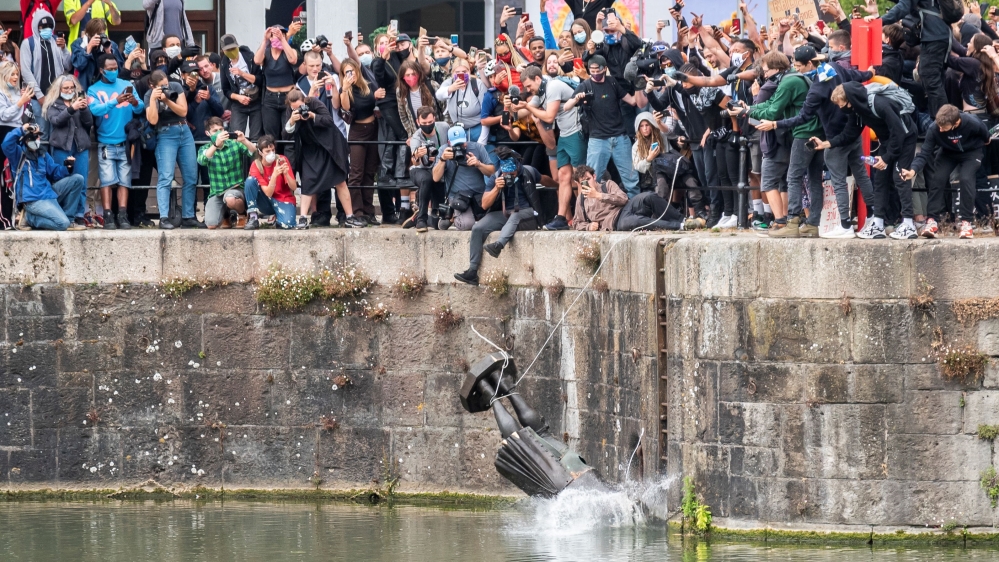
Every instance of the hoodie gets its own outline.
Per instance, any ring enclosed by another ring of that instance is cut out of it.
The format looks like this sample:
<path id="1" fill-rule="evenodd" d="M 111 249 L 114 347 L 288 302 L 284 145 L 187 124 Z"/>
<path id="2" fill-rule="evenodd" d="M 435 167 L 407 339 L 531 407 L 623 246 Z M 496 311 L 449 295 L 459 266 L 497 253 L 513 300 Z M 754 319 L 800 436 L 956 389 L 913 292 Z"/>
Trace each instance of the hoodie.
<path id="1" fill-rule="evenodd" d="M 647 155 L 643 156 L 639 154 L 639 144 L 635 141 L 632 148 L 632 161 L 634 170 L 640 174 L 646 174 L 651 168 L 652 163 L 647 159 Z M 642 112 L 636 118 L 634 124 L 636 132 L 638 131 L 640 126 L 643 121 L 647 121 L 652 125 L 654 133 L 661 132 L 653 115 L 648 112 Z M 660 149 L 660 155 L 668 149 L 668 145 L 660 133 L 659 137 Z"/>
<path id="2" fill-rule="evenodd" d="M 838 61 L 823 63 L 819 66 L 817 74 L 812 77 L 812 82 L 800 112 L 794 117 L 776 122 L 778 128 L 794 128 L 806 123 L 815 117 L 819 118 L 825 133 L 826 138 L 830 139 L 840 134 L 846 125 L 846 116 L 830 99 L 832 90 L 837 86 L 849 81 L 866 82 L 874 76 L 871 72 L 855 70 L 849 66 L 849 60 L 843 57 Z"/>
<path id="3" fill-rule="evenodd" d="M 55 78 L 71 71 L 71 53 L 69 48 L 59 49 L 54 34 L 52 39 L 43 40 L 38 32 L 38 22 L 46 16 L 51 17 L 53 16 L 45 10 L 39 7 L 34 13 L 31 36 L 23 40 L 20 46 L 20 71 L 22 80 L 33 88 L 36 99 L 42 100 L 47 92 L 39 86 L 39 81 L 42 77 L 44 56 L 43 47 L 44 42 L 52 55 L 52 63 L 51 76 Z"/>
<path id="4" fill-rule="evenodd" d="M 961 111 L 959 126 L 943 133 L 935 122 L 928 130 L 921 150 L 914 160 L 911 169 L 917 173 L 925 167 L 927 158 L 935 158 L 934 153 L 937 147 L 941 148 L 941 156 L 948 153 L 953 154 L 965 153 L 983 148 L 990 138 L 989 132 L 984 123 L 977 116 Z"/>
<path id="5" fill-rule="evenodd" d="M 43 200 L 55 200 L 59 198 L 51 185 L 69 175 L 68 169 L 55 161 L 48 153 L 42 150 L 31 153 L 20 143 L 23 132 L 22 127 L 17 127 L 7 134 L 2 143 L 2 149 L 11 164 L 12 172 L 15 176 L 15 191 L 18 203 L 27 203 Z"/>
<path id="6" fill-rule="evenodd" d="M 849 120 L 842 133 L 829 140 L 831 147 L 840 147 L 849 145 L 859 138 L 865 126 L 870 127 L 875 133 L 884 150 L 880 154 L 885 161 L 897 161 L 901 155 L 904 146 L 909 145 L 913 149 L 917 133 L 916 124 L 910 114 L 900 114 L 901 108 L 898 103 L 883 95 L 874 95 L 874 111 L 871 110 L 867 88 L 859 82 L 848 82 L 843 85 L 850 107 L 843 109 Z"/>

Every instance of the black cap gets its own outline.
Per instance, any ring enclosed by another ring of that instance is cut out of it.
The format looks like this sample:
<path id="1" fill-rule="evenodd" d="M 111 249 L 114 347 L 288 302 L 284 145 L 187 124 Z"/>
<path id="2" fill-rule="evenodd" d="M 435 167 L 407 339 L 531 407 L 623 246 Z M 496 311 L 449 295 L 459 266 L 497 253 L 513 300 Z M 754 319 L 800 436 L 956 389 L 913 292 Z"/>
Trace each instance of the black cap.
<path id="1" fill-rule="evenodd" d="M 180 70 L 182 74 L 194 73 L 198 71 L 198 67 L 197 63 L 193 60 L 186 60 L 181 63 Z"/>
<path id="2" fill-rule="evenodd" d="M 607 64 L 606 60 L 603 56 L 599 55 L 594 55 L 587 60 L 587 65 L 596 65 L 601 68 L 606 68 Z"/>
<path id="3" fill-rule="evenodd" d="M 43 16 L 39 21 L 37 26 L 39 30 L 45 28 L 54 29 L 55 23 L 54 19 L 50 16 Z"/>
<path id="4" fill-rule="evenodd" d="M 802 63 L 808 63 L 814 61 L 820 61 L 825 60 L 825 57 L 818 54 L 816 50 L 813 46 L 806 44 L 798 47 L 794 50 L 793 57 L 795 61 Z"/>
<path id="5" fill-rule="evenodd" d="M 233 34 L 226 34 L 221 37 L 220 42 L 220 50 L 224 51 L 234 49 L 238 49 L 240 45 Z"/>
<path id="6" fill-rule="evenodd" d="M 404 34 L 400 34 L 396 37 L 396 41 L 397 43 L 408 42 L 413 42 L 408 34 L 402 33 Z"/>

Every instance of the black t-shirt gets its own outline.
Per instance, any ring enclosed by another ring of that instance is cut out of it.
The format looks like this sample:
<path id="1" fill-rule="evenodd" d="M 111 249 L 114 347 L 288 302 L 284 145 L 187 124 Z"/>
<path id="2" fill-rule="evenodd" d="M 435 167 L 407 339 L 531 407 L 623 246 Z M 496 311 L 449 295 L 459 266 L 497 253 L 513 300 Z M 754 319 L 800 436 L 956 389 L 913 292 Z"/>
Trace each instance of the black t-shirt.
<path id="1" fill-rule="evenodd" d="M 731 97 L 733 102 L 743 101 L 748 105 L 753 105 L 753 101 L 754 97 L 751 90 L 753 80 L 747 80 L 737 79 L 732 85 L 731 89 L 732 93 Z M 726 79 L 733 73 L 738 74 L 742 72 L 750 70 L 755 65 L 751 65 L 743 70 L 739 70 L 733 67 L 731 67 L 720 72 L 720 76 Z M 738 120 L 740 128 L 745 134 L 749 134 L 754 130 L 748 123 L 748 117 L 743 116 Z M 756 71 L 760 72 L 759 67 Z"/>
<path id="2" fill-rule="evenodd" d="M 598 139 L 608 139 L 627 134 L 627 130 L 623 122 L 620 103 L 623 98 L 627 93 L 614 79 L 608 76 L 601 84 L 588 79 L 575 89 L 574 95 L 591 90 L 595 97 L 589 104 L 589 115 L 590 137 Z"/>
<path id="3" fill-rule="evenodd" d="M 720 116 L 720 112 L 723 108 L 719 105 L 726 95 L 720 88 L 710 87 L 702 87 L 700 88 L 694 88 L 689 91 L 691 100 L 694 106 L 704 119 L 706 127 L 711 130 L 716 130 L 724 126 L 730 127 L 730 122 L 727 117 L 723 122 Z"/>
<path id="4" fill-rule="evenodd" d="M 185 118 L 178 115 L 163 101 L 157 101 L 159 119 L 156 128 L 159 129 L 174 124 L 184 122 Z M 177 81 L 169 80 L 168 85 L 169 93 L 184 96 L 185 94 L 183 86 Z M 151 101 L 152 89 L 148 89 L 144 97 L 144 104 L 148 107 Z"/>
<path id="5" fill-rule="evenodd" d="M 567 5 L 573 13 L 573 17 L 586 20 L 591 29 L 596 29 L 596 18 L 601 9 L 612 7 L 615 0 L 592 0 L 588 3 L 583 0 L 566 0 Z"/>

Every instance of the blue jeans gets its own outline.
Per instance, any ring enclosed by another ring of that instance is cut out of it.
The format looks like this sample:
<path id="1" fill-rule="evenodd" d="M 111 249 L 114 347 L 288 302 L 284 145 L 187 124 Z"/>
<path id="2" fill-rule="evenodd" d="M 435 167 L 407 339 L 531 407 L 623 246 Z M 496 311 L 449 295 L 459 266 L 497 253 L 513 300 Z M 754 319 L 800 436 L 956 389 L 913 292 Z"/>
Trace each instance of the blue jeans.
<path id="1" fill-rule="evenodd" d="M 641 192 L 638 187 L 639 177 L 638 173 L 633 170 L 631 156 L 631 141 L 625 134 L 609 139 L 600 139 L 590 138 L 587 147 L 587 165 L 594 169 L 595 175 L 599 179 L 606 169 L 609 159 L 613 160 L 621 176 L 624 189 L 629 198 L 636 196 Z"/>
<path id="2" fill-rule="evenodd" d="M 85 190 L 85 181 L 82 175 L 73 174 L 57 182 L 52 186 L 57 195 L 57 199 L 48 199 L 29 202 L 25 204 L 26 216 L 29 225 L 37 229 L 64 231 L 69 227 L 71 219 L 82 209 L 80 197 L 81 191 Z"/>
<path id="3" fill-rule="evenodd" d="M 195 218 L 195 188 L 198 177 L 198 167 L 196 157 L 196 149 L 192 133 L 186 125 L 164 127 L 158 131 L 155 153 L 158 173 L 157 192 L 157 203 L 161 218 L 168 216 L 175 166 L 179 165 L 183 177 L 182 200 L 182 219 Z"/>
<path id="4" fill-rule="evenodd" d="M 285 228 L 294 228 L 296 223 L 296 205 L 279 201 L 266 196 L 260 189 L 258 181 L 253 177 L 248 177 L 244 184 L 244 192 L 247 203 L 247 213 L 256 212 L 264 216 L 276 215 L 278 226 Z"/>
<path id="5" fill-rule="evenodd" d="M 86 180 L 89 170 L 89 150 L 85 149 L 74 153 L 73 152 L 52 148 L 51 155 L 57 164 L 62 164 L 67 157 L 75 157 L 74 173 L 79 174 Z M 87 191 L 86 184 L 80 194 L 81 204 L 77 217 L 82 217 L 86 211 L 86 203 Z"/>

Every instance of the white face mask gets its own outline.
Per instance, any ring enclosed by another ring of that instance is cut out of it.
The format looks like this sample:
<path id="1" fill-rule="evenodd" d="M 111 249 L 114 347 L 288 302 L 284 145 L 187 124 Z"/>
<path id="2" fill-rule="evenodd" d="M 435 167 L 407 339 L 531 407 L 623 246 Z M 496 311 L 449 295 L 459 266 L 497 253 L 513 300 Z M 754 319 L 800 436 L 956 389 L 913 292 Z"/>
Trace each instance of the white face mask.
<path id="1" fill-rule="evenodd" d="M 164 50 L 168 57 L 174 58 L 180 55 L 182 50 L 180 46 L 172 46 L 164 49 Z"/>
<path id="2" fill-rule="evenodd" d="M 63 100 L 69 101 L 76 97 L 76 93 L 68 93 L 62 92 L 60 95 Z"/>
<path id="3" fill-rule="evenodd" d="M 39 149 L 41 145 L 41 141 L 39 140 L 34 140 L 26 143 L 29 149 L 34 151 Z"/>
<path id="4" fill-rule="evenodd" d="M 731 62 L 732 66 L 736 67 L 740 67 L 744 61 L 744 53 L 733 53 L 731 56 Z"/>
<path id="5" fill-rule="evenodd" d="M 273 164 L 276 160 L 277 156 L 277 154 L 272 152 L 264 155 L 264 159 L 265 163 L 269 164 Z"/>

